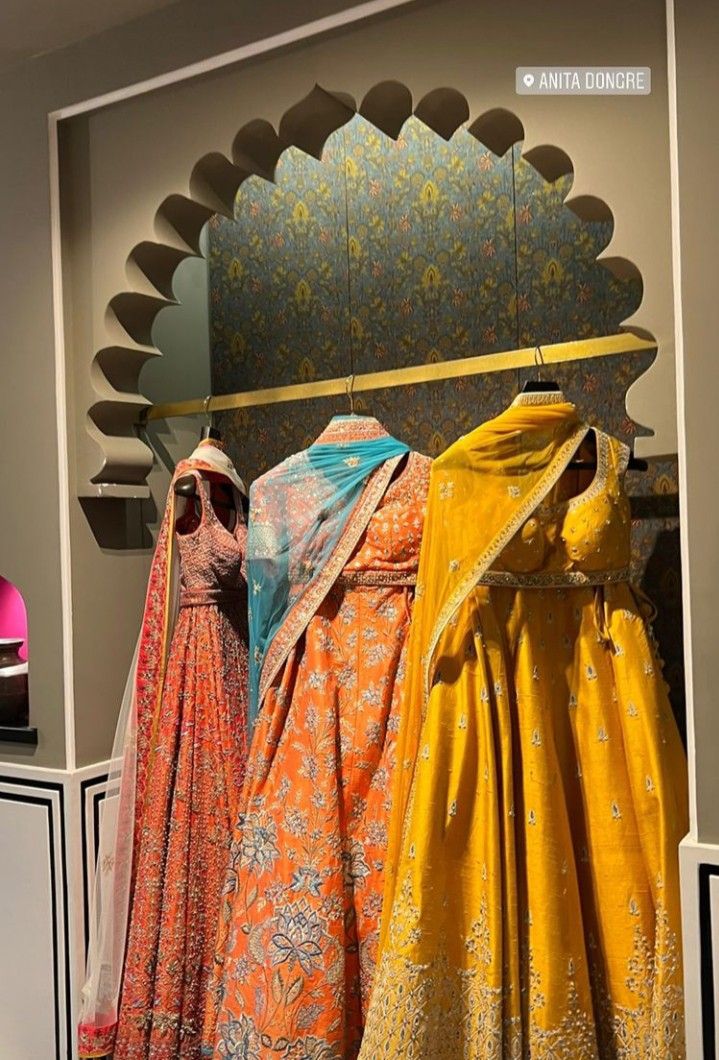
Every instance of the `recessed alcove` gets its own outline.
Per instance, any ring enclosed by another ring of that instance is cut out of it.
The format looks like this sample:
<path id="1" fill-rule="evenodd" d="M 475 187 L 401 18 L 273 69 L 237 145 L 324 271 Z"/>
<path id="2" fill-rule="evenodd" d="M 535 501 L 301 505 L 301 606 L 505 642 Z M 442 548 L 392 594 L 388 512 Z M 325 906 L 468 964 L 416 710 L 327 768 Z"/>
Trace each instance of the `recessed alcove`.
<path id="1" fill-rule="evenodd" d="M 28 688 L 29 660 L 27 608 L 20 589 L 8 579 L 0 574 L 0 743 L 4 742 L 37 744 L 37 730 L 29 725 L 29 705 Z"/>
<path id="2" fill-rule="evenodd" d="M 125 286 L 107 299 L 105 333 L 112 338 L 97 351 L 90 373 L 95 400 L 88 409 L 88 447 L 76 489 L 96 541 L 121 552 L 124 540 L 146 543 L 147 479 L 195 446 L 203 416 L 144 421 L 151 404 L 193 400 L 199 410 L 205 397 L 486 355 L 630 332 L 641 340 L 630 353 L 591 357 L 551 368 L 585 417 L 629 440 L 651 435 L 652 423 L 637 423 L 626 413 L 626 393 L 657 357 L 653 330 L 633 323 L 645 290 L 639 266 L 618 251 L 632 248 L 613 239 L 622 217 L 602 195 L 601 171 L 589 185 L 562 144 L 552 142 L 551 126 L 529 140 L 523 119 L 507 107 L 473 108 L 463 93 L 447 85 L 414 96 L 408 84 L 385 79 L 358 96 L 317 85 L 272 122 L 260 117 L 245 121 L 224 146 L 188 159 L 186 184 L 165 187 L 152 222 L 126 253 Z M 505 406 L 532 370 L 524 367 L 355 395 L 355 409 L 377 414 L 395 434 L 435 456 L 459 435 Z M 314 438 L 331 414 L 346 410 L 342 397 L 217 412 L 214 417 L 247 481 Z M 635 562 L 640 579 L 663 524 L 655 510 L 644 526 Z M 111 501 L 128 511 L 134 498 L 133 534 L 117 531 L 120 519 L 98 514 Z M 656 486 L 651 474 L 631 484 L 644 501 Z M 199 328 L 197 308 L 204 297 L 208 323 Z M 675 639 L 668 653 L 681 654 Z"/>
<path id="3" fill-rule="evenodd" d="M 21 641 L 18 651 L 19 658 L 24 662 L 28 662 L 28 632 L 27 611 L 24 599 L 19 589 L 8 579 L 0 575 L 0 639 L 16 639 Z"/>

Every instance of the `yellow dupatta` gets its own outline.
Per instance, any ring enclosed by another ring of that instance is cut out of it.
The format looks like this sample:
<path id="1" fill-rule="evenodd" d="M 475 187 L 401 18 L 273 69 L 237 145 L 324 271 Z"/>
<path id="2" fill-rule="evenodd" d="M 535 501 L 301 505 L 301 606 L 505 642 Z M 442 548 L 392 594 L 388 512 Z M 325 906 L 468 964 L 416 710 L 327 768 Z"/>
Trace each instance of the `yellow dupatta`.
<path id="1" fill-rule="evenodd" d="M 385 946 L 395 895 L 403 834 L 425 712 L 443 634 L 456 611 L 515 534 L 559 480 L 590 428 L 579 421 L 575 407 L 559 393 L 521 394 L 505 412 L 460 439 L 432 464 L 427 510 L 408 651 L 407 672 L 398 738 L 380 940 L 380 955 Z"/>

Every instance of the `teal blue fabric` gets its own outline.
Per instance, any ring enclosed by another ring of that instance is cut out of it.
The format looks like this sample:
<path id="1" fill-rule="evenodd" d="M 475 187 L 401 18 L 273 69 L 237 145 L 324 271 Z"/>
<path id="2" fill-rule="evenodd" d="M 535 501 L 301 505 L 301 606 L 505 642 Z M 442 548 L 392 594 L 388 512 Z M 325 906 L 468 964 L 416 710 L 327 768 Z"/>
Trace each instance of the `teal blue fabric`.
<path id="1" fill-rule="evenodd" d="M 247 564 L 249 592 L 250 676 L 249 722 L 254 725 L 259 708 L 259 684 L 266 653 L 291 609 L 313 585 L 340 541 L 347 522 L 362 494 L 370 475 L 387 460 L 408 453 L 409 447 L 389 434 L 375 439 L 332 444 L 316 443 L 303 452 L 289 458 L 253 484 L 250 493 Z"/>

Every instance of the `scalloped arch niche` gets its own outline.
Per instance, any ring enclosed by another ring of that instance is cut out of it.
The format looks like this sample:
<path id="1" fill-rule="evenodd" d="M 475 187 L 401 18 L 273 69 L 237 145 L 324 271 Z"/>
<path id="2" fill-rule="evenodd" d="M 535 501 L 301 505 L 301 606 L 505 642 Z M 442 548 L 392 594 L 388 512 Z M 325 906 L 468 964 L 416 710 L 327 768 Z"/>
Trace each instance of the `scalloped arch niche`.
<path id="1" fill-rule="evenodd" d="M 466 98 L 453 88 L 436 88 L 414 104 L 408 87 L 396 81 L 386 81 L 372 87 L 358 106 L 350 96 L 318 87 L 284 113 L 277 130 L 265 120 L 252 120 L 237 131 L 229 157 L 215 151 L 200 157 L 190 175 L 188 196 L 173 194 L 164 199 L 155 215 L 154 236 L 135 245 L 126 264 L 131 288 L 114 295 L 106 309 L 106 323 L 110 340 L 96 354 L 90 370 L 94 399 L 87 411 L 88 444 L 93 451 L 86 480 L 78 483 L 79 496 L 148 496 L 145 480 L 153 464 L 153 452 L 138 435 L 136 427 L 149 402 L 140 392 L 139 379 L 144 364 L 161 355 L 153 344 L 153 325 L 160 310 L 176 304 L 172 282 L 179 265 L 188 257 L 202 257 L 202 233 L 213 214 L 234 220 L 238 189 L 251 176 L 273 183 L 281 155 L 291 146 L 320 161 L 328 138 L 357 115 L 395 142 L 411 115 L 444 141 L 450 141 L 460 127 L 499 159 L 525 139 L 520 118 L 506 109 L 492 109 L 472 119 Z M 547 145 L 535 147 L 522 156 L 549 183 L 573 173 L 570 157 L 558 147 Z M 611 209 L 601 200 L 587 195 L 564 199 L 564 205 L 583 221 L 612 221 Z M 618 281 L 633 282 L 641 292 L 641 278 L 635 266 L 624 258 L 608 257 L 597 259 Z M 436 359 L 436 351 L 428 351 L 417 359 Z M 465 357 L 470 352 L 494 352 L 491 348 L 456 354 Z M 497 348 L 510 349 L 519 344 L 512 342 Z"/>

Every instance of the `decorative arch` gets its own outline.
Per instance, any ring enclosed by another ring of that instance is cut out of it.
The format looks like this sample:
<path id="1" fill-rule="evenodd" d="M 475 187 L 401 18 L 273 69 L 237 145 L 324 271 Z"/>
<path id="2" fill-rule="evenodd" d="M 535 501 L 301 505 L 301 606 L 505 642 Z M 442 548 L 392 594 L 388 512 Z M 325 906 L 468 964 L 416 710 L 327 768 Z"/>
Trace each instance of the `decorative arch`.
<path id="1" fill-rule="evenodd" d="M 200 247 L 202 229 L 213 214 L 232 219 L 238 188 L 252 175 L 273 183 L 278 159 L 291 146 L 321 161 L 327 138 L 358 114 L 395 141 L 411 115 L 448 142 L 461 125 L 488 150 L 500 157 L 525 138 L 521 120 L 507 109 L 493 108 L 472 120 L 467 99 L 454 88 L 444 87 L 429 92 L 414 105 L 409 87 L 392 79 L 373 86 L 358 105 L 349 95 L 315 86 L 306 97 L 286 110 L 276 130 L 269 122 L 256 118 L 237 131 L 228 157 L 219 152 L 210 152 L 197 161 L 190 174 L 188 195 L 171 194 L 161 202 L 154 219 L 155 239 L 140 241 L 127 258 L 128 289 L 113 296 L 106 310 L 108 341 L 95 355 L 90 372 L 95 399 L 87 411 L 87 432 L 97 451 L 96 469 L 89 477 L 88 491 L 92 496 L 112 495 L 112 487 L 142 489 L 153 462 L 153 451 L 138 437 L 135 429 L 142 413 L 150 404 L 139 390 L 139 374 L 147 361 L 162 354 L 153 346 L 152 331 L 155 318 L 164 307 L 178 304 L 173 295 L 173 276 L 180 263 L 188 257 L 203 257 Z M 573 173 L 571 158 L 557 146 L 545 145 L 533 148 L 522 155 L 550 184 Z M 608 205 L 594 196 L 567 196 L 563 203 L 583 220 L 609 220 L 612 216 Z M 624 258 L 600 255 L 597 260 L 619 279 L 640 278 L 635 265 Z"/>

